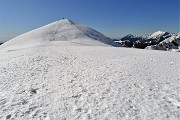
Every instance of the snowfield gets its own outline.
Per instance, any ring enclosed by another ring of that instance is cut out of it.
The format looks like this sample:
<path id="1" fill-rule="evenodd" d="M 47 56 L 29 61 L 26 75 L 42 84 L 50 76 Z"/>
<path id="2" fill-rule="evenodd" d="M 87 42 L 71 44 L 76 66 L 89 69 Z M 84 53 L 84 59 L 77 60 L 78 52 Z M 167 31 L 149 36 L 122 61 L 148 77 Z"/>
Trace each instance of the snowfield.
<path id="1" fill-rule="evenodd" d="M 56 39 L 52 41 L 42 42 L 37 45 L 35 43 L 38 41 L 28 39 L 28 42 L 20 37 L 21 39 L 12 40 L 4 44 L 0 47 L 0 119 L 29 120 L 86 120 L 90 119 L 95 120 L 179 120 L 180 116 L 180 59 L 180 53 L 172 52 L 154 51 L 116 47 L 112 47 L 107 44 L 101 43 L 94 39 L 86 38 L 77 43 L 74 39 L 70 41 L 61 41 L 61 39 Z M 16 42 L 24 42 L 24 44 L 20 45 Z M 90 43 L 84 44 L 87 39 L 88 39 Z M 100 44 L 95 45 L 95 42 Z M 38 39 L 43 41 L 45 39 Z M 26 34 L 24 37 L 30 34 Z"/>

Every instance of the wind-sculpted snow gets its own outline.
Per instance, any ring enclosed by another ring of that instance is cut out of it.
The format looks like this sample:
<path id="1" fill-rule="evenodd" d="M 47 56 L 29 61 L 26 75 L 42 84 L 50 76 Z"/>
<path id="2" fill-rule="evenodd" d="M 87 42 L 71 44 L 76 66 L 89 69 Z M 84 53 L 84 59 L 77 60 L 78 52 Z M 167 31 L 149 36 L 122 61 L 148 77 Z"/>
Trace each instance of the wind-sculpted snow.
<path id="1" fill-rule="evenodd" d="M 46 120 L 83 120 L 92 119 L 101 120 L 105 119 L 110 120 L 178 120 L 180 117 L 180 88 L 179 83 L 180 79 L 179 75 L 180 69 L 179 53 L 173 52 L 174 53 L 157 51 L 139 50 L 132 49 L 96 46 L 72 46 L 53 41 L 50 46 L 48 45 L 40 46 L 32 48 L 20 49 L 5 52 L 0 50 L 0 119 L 31 120 L 35 120 L 39 119 Z"/>

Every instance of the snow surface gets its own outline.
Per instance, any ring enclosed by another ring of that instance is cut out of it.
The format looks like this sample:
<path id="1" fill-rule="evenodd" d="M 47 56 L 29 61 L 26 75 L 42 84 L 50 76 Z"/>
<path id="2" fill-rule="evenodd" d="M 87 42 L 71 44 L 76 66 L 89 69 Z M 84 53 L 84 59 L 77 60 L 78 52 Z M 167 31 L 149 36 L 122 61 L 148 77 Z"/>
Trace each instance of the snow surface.
<path id="1" fill-rule="evenodd" d="M 97 41 L 96 42 L 99 46 L 95 45 L 95 40 L 91 39 L 88 44 L 75 44 L 71 42 L 66 42 L 71 39 L 63 39 L 66 41 L 48 41 L 40 42 L 45 40 L 37 37 L 34 41 L 34 35 L 38 37 L 40 33 L 31 32 L 27 39 L 24 34 L 4 44 L 0 48 L 0 119 L 31 120 L 35 120 L 39 119 L 46 120 L 85 120 L 89 119 L 98 120 L 176 120 L 180 119 L 180 83 L 180 68 L 179 53 L 173 52 L 154 51 L 134 49 L 111 47 Z M 79 39 L 84 42 L 84 39 Z"/>

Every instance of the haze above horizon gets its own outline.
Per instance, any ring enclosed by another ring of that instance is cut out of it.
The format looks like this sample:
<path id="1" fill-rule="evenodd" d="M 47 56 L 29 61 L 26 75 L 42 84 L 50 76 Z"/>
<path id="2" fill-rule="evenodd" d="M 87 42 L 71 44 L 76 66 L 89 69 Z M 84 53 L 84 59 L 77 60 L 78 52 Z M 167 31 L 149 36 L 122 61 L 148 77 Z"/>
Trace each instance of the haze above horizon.
<path id="1" fill-rule="evenodd" d="M 67 18 L 80 23 L 85 24 L 95 29 L 109 37 L 116 38 L 122 37 L 127 34 L 141 35 L 154 32 L 160 30 L 171 32 L 179 33 L 179 26 L 180 22 L 179 18 L 180 14 L 179 6 L 180 6 L 179 0 L 117 0 L 57 0 L 11 0 L 0 0 L 0 42 L 9 40 L 21 34 L 45 25 L 63 18 Z"/>

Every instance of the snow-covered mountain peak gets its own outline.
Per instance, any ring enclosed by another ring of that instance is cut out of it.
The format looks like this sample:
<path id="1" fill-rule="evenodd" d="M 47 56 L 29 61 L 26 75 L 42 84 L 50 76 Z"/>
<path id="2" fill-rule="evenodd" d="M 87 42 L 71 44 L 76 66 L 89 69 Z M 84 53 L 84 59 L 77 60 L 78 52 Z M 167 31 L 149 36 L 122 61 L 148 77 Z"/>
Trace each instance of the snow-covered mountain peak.
<path id="1" fill-rule="evenodd" d="M 18 49 L 21 48 L 37 46 L 42 45 L 48 45 L 54 41 L 59 41 L 58 43 L 64 44 L 65 43 L 69 45 L 77 45 L 104 46 L 108 45 L 115 46 L 121 46 L 116 43 L 113 42 L 113 40 L 105 36 L 99 32 L 85 25 L 78 23 L 72 21 L 72 20 L 67 19 L 64 19 L 57 21 L 44 26 L 26 33 L 19 36 L 9 41 L 2 45 L 2 47 L 12 46 L 11 48 L 15 46 L 18 46 Z"/>
<path id="2" fill-rule="evenodd" d="M 127 34 L 129 35 L 124 36 L 128 38 L 132 38 L 137 37 L 131 34 Z"/>

